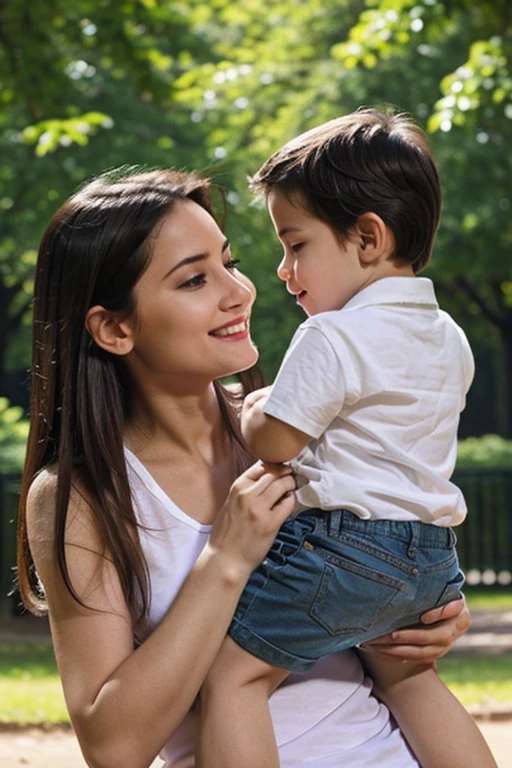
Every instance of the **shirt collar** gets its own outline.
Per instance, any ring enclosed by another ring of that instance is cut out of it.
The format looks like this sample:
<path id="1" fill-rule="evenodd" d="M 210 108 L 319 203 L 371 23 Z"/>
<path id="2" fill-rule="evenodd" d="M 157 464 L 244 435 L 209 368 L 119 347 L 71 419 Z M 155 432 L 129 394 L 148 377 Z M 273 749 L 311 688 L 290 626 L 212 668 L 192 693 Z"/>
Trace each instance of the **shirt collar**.
<path id="1" fill-rule="evenodd" d="M 375 305 L 418 305 L 437 309 L 438 305 L 432 281 L 428 278 L 422 277 L 389 277 L 380 279 L 370 284 L 355 295 L 344 305 L 343 310 L 352 309 Z"/>

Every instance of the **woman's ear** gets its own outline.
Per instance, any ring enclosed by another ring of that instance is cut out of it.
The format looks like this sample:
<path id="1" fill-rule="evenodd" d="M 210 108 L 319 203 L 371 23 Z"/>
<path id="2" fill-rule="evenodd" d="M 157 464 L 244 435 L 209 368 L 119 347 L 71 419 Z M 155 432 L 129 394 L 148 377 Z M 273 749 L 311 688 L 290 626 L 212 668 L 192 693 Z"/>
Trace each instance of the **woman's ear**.
<path id="1" fill-rule="evenodd" d="M 380 216 L 372 212 L 368 212 L 361 215 L 358 219 L 356 225 L 356 235 L 359 241 L 359 259 L 363 265 L 369 265 L 381 260 L 385 260 L 392 255 L 394 248 L 394 238 L 392 232 Z"/>
<path id="2" fill-rule="evenodd" d="M 98 305 L 90 308 L 87 313 L 85 321 L 85 326 L 88 332 L 97 345 L 108 352 L 118 355 L 127 355 L 133 348 L 133 341 L 129 325 L 127 322 L 120 320 L 116 313 L 107 310 L 103 307 Z"/>

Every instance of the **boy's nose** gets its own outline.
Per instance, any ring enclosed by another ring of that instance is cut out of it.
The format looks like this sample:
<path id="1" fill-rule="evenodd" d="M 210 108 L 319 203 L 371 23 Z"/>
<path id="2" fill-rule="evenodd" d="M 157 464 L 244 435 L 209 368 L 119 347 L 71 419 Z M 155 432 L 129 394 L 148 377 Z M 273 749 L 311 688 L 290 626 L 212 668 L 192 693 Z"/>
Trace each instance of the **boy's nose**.
<path id="1" fill-rule="evenodd" d="M 285 282 L 289 279 L 290 273 L 289 268 L 287 262 L 287 258 L 285 254 L 282 259 L 280 263 L 277 268 L 277 274 L 280 279 Z"/>

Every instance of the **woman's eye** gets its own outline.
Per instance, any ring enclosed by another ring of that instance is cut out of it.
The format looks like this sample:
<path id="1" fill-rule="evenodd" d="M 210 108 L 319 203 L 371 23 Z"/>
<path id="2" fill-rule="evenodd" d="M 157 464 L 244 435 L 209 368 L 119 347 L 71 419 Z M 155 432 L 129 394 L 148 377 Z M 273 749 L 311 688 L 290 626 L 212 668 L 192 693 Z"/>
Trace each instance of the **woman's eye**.
<path id="1" fill-rule="evenodd" d="M 291 250 L 295 253 L 299 252 L 305 244 L 304 242 L 299 242 L 301 243 L 298 243 L 291 245 Z"/>
<path id="2" fill-rule="evenodd" d="M 231 270 L 236 268 L 239 263 L 240 265 L 240 259 L 236 258 L 230 258 L 225 264 L 226 269 L 227 269 Z"/>
<path id="3" fill-rule="evenodd" d="M 206 278 L 204 273 L 199 273 L 201 274 L 196 275 L 178 286 L 180 288 L 194 288 L 198 287 L 202 285 L 206 282 Z"/>

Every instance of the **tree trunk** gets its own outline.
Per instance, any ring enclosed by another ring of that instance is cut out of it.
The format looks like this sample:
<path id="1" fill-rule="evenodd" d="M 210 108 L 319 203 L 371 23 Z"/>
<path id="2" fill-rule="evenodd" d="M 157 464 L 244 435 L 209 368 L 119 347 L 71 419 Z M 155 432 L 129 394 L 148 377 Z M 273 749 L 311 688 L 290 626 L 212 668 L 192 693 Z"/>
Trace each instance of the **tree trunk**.
<path id="1" fill-rule="evenodd" d="M 6 370 L 7 358 L 7 348 L 13 334 L 19 326 L 21 317 L 10 317 L 9 308 L 13 298 L 20 286 L 6 287 L 0 279 L 0 397 L 7 397 L 12 404 L 21 406 L 25 409 L 28 409 L 29 399 L 28 374 L 25 370 L 13 371 Z"/>
<path id="2" fill-rule="evenodd" d="M 505 423 L 503 433 L 508 439 L 512 439 L 512 324 L 508 327 L 501 329 L 501 335 L 504 347 L 505 381 L 505 390 L 506 394 L 505 401 Z"/>

